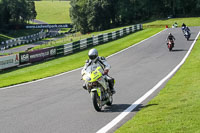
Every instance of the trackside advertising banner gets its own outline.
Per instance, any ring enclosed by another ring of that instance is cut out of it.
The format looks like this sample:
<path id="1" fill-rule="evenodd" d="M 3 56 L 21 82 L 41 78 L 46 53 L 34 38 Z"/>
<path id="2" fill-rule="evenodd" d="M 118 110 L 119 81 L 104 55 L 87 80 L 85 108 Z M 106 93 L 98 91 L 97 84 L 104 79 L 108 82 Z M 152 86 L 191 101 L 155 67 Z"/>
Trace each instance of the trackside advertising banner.
<path id="1" fill-rule="evenodd" d="M 57 52 L 56 48 L 46 48 L 48 49 L 44 49 L 32 51 L 23 53 L 20 53 L 20 64 L 29 63 L 31 63 L 41 61 L 48 58 L 56 56 L 56 52 Z"/>
<path id="2" fill-rule="evenodd" d="M 20 65 L 19 64 L 19 54 L 15 54 L 11 55 L 0 57 L 0 70 L 3 69 L 9 68 L 12 67 Z"/>
<path id="3" fill-rule="evenodd" d="M 56 48 L 48 48 L 50 49 L 45 49 L 32 51 L 28 52 L 29 54 L 29 62 L 32 62 L 30 63 L 34 62 L 41 61 L 47 58 L 54 56 L 56 56 Z"/>
<path id="4" fill-rule="evenodd" d="M 26 25 L 25 28 L 28 29 L 45 29 L 58 28 L 70 28 L 74 27 L 70 24 L 36 24 L 34 25 Z"/>
<path id="5" fill-rule="evenodd" d="M 27 53 L 21 53 L 19 54 L 20 58 L 20 64 L 24 64 L 29 62 L 29 54 Z"/>

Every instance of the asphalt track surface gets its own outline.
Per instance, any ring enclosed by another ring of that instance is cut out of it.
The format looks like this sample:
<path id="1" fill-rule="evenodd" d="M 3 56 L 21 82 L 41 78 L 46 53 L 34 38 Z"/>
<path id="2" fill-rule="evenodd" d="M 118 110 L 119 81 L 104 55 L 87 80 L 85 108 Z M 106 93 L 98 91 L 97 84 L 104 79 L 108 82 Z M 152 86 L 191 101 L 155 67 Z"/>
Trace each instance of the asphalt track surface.
<path id="1" fill-rule="evenodd" d="M 0 132 L 3 133 L 92 133 L 96 132 L 112 120 L 153 87 L 179 64 L 189 49 L 200 29 L 200 27 L 193 27 L 191 29 L 192 33 L 190 41 L 186 41 L 182 33 L 181 29 L 168 29 L 136 46 L 130 48 L 107 59 L 112 67 L 110 75 L 116 79 L 116 83 L 115 87 L 117 92 L 114 96 L 113 106 L 104 108 L 102 112 L 96 112 L 93 107 L 90 96 L 87 91 L 82 89 L 82 81 L 80 81 L 80 69 L 52 78 L 9 88 L 0 89 Z M 145 103 L 155 96 L 164 85 L 162 85 L 159 89 L 133 111 L 108 132 L 113 132 L 134 115 L 141 108 L 145 106 Z M 176 38 L 174 50 L 171 52 L 168 51 L 165 39 L 170 31 Z"/>

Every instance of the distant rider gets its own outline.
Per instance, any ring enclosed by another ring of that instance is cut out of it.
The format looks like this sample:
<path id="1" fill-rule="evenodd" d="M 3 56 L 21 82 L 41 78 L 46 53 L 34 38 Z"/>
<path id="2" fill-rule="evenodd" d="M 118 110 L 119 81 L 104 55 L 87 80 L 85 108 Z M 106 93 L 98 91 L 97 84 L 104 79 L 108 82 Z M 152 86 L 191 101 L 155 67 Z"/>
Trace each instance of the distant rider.
<path id="1" fill-rule="evenodd" d="M 166 40 L 167 41 L 167 45 L 168 45 L 168 41 L 172 41 L 173 43 L 172 42 L 174 48 L 174 42 L 175 38 L 170 32 Z"/>
<path id="2" fill-rule="evenodd" d="M 183 22 L 182 27 L 186 27 L 186 26 Z"/>
<path id="3" fill-rule="evenodd" d="M 182 31 L 184 34 L 184 31 L 186 27 L 186 26 L 183 22 L 181 29 L 182 27 Z"/>
<path id="4" fill-rule="evenodd" d="M 187 31 L 190 35 L 190 30 L 188 26 L 186 26 L 183 22 L 182 26 L 182 30 L 184 35 L 186 34 Z"/>
<path id="5" fill-rule="evenodd" d="M 105 58 L 103 57 L 98 56 L 98 52 L 97 50 L 93 48 L 94 49 L 89 50 L 88 57 L 89 55 L 89 59 L 87 60 L 86 61 L 86 62 L 82 70 L 81 74 L 83 74 L 87 67 L 93 64 L 93 63 L 97 63 L 101 66 L 104 71 L 104 73 L 103 73 L 105 76 L 109 84 L 109 86 L 111 90 L 111 91 L 114 95 L 115 91 L 114 86 L 114 78 L 113 78 L 109 76 L 108 77 L 108 73 L 111 67 L 107 62 Z M 86 84 L 83 84 L 83 88 L 86 89 L 87 89 Z"/>
<path id="6" fill-rule="evenodd" d="M 175 22 L 172 27 L 173 28 L 177 28 L 178 26 L 177 22 Z"/>

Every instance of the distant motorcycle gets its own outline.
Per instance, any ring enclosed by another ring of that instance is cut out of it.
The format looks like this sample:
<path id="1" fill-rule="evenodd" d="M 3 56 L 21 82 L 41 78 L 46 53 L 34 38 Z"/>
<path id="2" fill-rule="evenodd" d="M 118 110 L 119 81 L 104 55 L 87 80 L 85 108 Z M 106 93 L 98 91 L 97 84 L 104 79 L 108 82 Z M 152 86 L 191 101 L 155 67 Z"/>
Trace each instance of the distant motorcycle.
<path id="1" fill-rule="evenodd" d="M 187 40 L 189 40 L 191 35 L 192 34 L 188 31 L 185 31 L 184 35 Z"/>
<path id="2" fill-rule="evenodd" d="M 183 25 L 182 30 L 182 31 L 186 39 L 189 40 L 191 35 L 190 30 L 188 27 L 184 27 Z"/>
<path id="3" fill-rule="evenodd" d="M 185 27 L 186 26 L 183 26 L 181 28 L 184 35 Z"/>
<path id="4" fill-rule="evenodd" d="M 167 44 L 169 51 L 173 51 L 172 50 L 174 46 L 174 41 L 173 40 L 169 40 Z"/>
<path id="5" fill-rule="evenodd" d="M 82 75 L 82 78 L 85 82 L 87 87 L 87 89 L 90 94 L 92 99 L 93 105 L 96 111 L 101 111 L 102 107 L 105 105 L 111 106 L 113 101 L 112 94 L 110 90 L 109 85 L 105 78 L 103 74 L 103 68 L 102 70 L 101 66 L 95 65 L 91 65 L 90 67 L 89 65 Z"/>

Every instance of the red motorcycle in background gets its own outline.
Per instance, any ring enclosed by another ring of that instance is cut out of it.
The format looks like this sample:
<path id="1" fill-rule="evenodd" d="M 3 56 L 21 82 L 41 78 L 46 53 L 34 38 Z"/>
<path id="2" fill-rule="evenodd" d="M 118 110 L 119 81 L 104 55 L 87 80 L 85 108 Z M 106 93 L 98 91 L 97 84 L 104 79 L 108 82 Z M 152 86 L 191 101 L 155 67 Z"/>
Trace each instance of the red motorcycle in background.
<path id="1" fill-rule="evenodd" d="M 174 46 L 174 41 L 173 40 L 169 40 L 167 44 L 169 51 L 173 51 L 172 50 Z"/>

